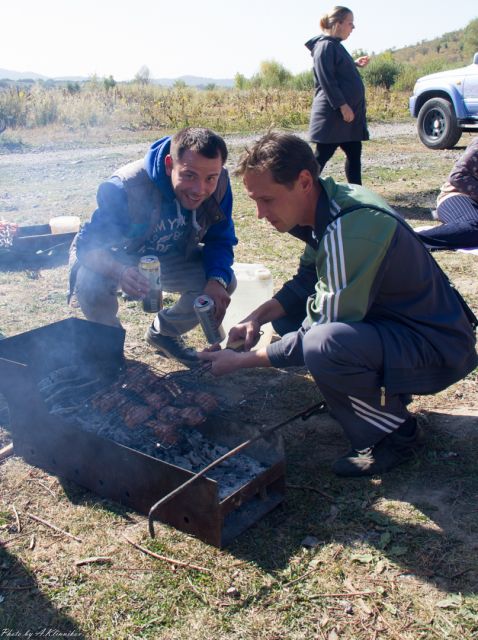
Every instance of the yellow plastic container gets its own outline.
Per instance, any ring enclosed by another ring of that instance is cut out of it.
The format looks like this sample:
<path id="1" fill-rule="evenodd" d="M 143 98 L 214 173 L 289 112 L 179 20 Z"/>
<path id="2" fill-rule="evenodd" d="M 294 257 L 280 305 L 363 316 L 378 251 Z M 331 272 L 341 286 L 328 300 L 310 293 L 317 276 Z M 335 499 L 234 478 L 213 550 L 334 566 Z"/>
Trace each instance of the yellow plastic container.
<path id="1" fill-rule="evenodd" d="M 79 231 L 80 225 L 80 218 L 77 216 L 58 216 L 50 219 L 49 223 L 51 230 L 51 234 L 75 233 Z"/>

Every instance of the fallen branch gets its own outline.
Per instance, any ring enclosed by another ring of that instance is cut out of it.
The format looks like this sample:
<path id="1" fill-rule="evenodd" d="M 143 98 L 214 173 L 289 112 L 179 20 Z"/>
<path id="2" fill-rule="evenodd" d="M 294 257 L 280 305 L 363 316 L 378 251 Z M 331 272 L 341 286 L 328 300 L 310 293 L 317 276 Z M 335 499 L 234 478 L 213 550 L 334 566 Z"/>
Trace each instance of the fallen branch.
<path id="1" fill-rule="evenodd" d="M 376 592 L 368 590 L 370 591 L 356 592 L 330 593 L 324 593 L 312 595 L 307 597 L 307 599 L 327 598 L 328 597 L 334 598 L 339 597 L 343 598 L 352 597 L 357 597 L 361 596 L 374 595 Z"/>
<path id="2" fill-rule="evenodd" d="M 288 484 L 287 483 L 286 487 L 292 489 L 303 490 L 307 490 L 315 492 L 321 495 L 327 499 L 332 502 L 335 502 L 336 500 L 333 496 L 321 490 L 314 487 Z"/>
<path id="3" fill-rule="evenodd" d="M 97 556 L 99 557 L 90 557 L 75 561 L 75 566 L 78 566 L 77 567 L 89 564 L 105 564 L 112 563 L 112 559 L 113 558 L 109 557 Z"/>
<path id="4" fill-rule="evenodd" d="M 171 558 L 155 553 L 139 545 L 133 541 L 128 538 L 124 533 L 123 535 L 124 539 L 131 545 L 139 550 L 144 553 L 150 556 L 176 566 L 193 569 L 198 571 L 208 573 L 212 573 L 209 569 Z"/>
<path id="5" fill-rule="evenodd" d="M 51 523 L 39 517 L 27 512 L 26 515 L 33 520 L 38 522 L 65 536 L 66 536 L 78 542 L 79 543 L 83 543 L 82 539 L 79 538 L 57 527 Z"/>
<path id="6" fill-rule="evenodd" d="M 13 443 L 10 443 L 10 444 L 0 449 L 0 461 L 1 461 L 12 455 L 13 455 Z"/>

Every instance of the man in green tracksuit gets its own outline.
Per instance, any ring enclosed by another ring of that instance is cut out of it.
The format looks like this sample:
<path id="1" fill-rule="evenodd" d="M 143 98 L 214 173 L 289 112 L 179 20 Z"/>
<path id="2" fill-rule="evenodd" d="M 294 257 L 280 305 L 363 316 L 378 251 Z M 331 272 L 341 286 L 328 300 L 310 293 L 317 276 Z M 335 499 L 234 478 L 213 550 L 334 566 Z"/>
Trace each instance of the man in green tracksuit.
<path id="1" fill-rule="evenodd" d="M 242 368 L 265 366 L 280 367 L 306 365 L 334 415 L 341 424 L 352 446 L 351 451 L 334 463 L 333 471 L 342 476 L 370 475 L 386 471 L 409 458 L 416 442 L 416 420 L 407 410 L 408 394 L 428 394 L 437 392 L 466 376 L 478 364 L 474 332 L 461 302 L 423 243 L 383 199 L 365 188 L 318 178 L 318 168 L 310 146 L 294 135 L 270 132 L 244 153 L 238 168 L 248 194 L 256 203 L 258 218 L 265 218 L 280 232 L 289 232 L 307 243 L 298 272 L 272 299 L 260 306 L 230 332 L 230 340 L 244 339 L 246 351 L 240 353 L 230 350 L 200 354 L 201 359 L 212 361 L 212 372 L 217 376 Z M 271 321 L 283 338 L 265 348 L 250 352 L 258 337 L 261 325 Z"/>

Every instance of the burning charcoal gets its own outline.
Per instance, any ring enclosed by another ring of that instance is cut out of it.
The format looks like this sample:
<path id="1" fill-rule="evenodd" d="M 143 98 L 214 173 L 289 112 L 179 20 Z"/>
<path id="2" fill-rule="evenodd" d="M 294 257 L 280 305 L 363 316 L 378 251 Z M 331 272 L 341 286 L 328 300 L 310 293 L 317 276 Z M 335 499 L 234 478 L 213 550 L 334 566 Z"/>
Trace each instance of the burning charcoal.
<path id="1" fill-rule="evenodd" d="M 123 406 L 120 411 L 122 416 L 123 420 L 127 427 L 133 428 L 139 425 L 149 418 L 151 414 L 151 408 L 144 405 L 135 404 L 135 405 L 128 404 L 125 409 Z"/>
<path id="2" fill-rule="evenodd" d="M 217 408 L 218 404 L 217 400 L 212 394 L 205 392 L 199 392 L 194 395 L 195 403 L 207 414 L 213 412 Z"/>
<path id="3" fill-rule="evenodd" d="M 183 418 L 181 414 L 181 410 L 175 407 L 169 405 L 164 407 L 157 413 L 159 420 L 163 421 L 167 423 L 174 424 L 178 426 L 183 424 Z"/>
<path id="4" fill-rule="evenodd" d="M 196 426 L 200 424 L 205 421 L 206 417 L 202 411 L 197 407 L 186 407 L 182 409 L 181 408 L 180 413 L 183 424 L 192 427 Z"/>

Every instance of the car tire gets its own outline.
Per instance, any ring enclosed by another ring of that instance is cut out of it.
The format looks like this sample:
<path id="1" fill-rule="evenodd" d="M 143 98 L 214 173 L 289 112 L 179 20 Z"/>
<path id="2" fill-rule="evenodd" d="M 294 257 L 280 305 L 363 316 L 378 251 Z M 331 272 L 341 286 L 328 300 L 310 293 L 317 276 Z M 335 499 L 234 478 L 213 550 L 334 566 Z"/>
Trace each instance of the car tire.
<path id="1" fill-rule="evenodd" d="M 448 100 L 441 98 L 433 98 L 424 103 L 419 112 L 417 126 L 419 138 L 424 145 L 432 149 L 446 149 L 453 148 L 460 139 L 462 132 L 457 123 L 456 116 L 452 105 Z"/>

